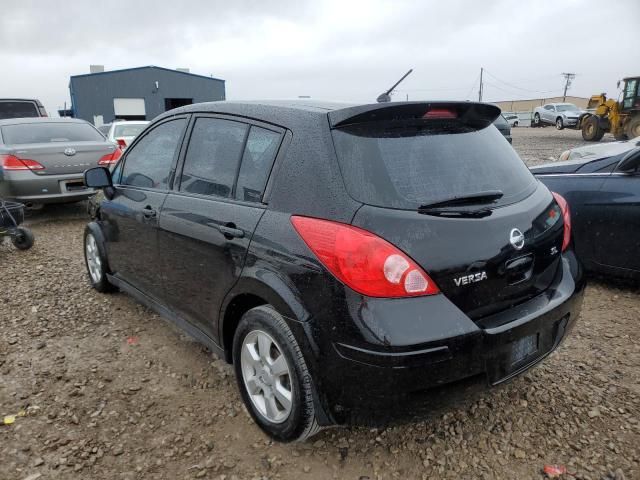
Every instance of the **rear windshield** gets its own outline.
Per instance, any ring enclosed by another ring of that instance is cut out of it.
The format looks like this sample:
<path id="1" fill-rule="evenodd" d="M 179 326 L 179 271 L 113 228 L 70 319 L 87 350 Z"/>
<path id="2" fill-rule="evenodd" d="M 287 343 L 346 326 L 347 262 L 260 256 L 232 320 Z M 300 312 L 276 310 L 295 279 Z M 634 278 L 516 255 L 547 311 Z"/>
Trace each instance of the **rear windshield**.
<path id="1" fill-rule="evenodd" d="M 34 102 L 16 101 L 0 101 L 0 119 L 22 118 L 27 117 L 39 117 L 40 115 Z"/>
<path id="2" fill-rule="evenodd" d="M 104 137 L 91 125 L 83 123 L 55 123 L 36 123 L 9 125 L 1 127 L 2 135 L 5 144 L 16 145 L 21 144 L 86 141 L 104 141 Z"/>
<path id="3" fill-rule="evenodd" d="M 135 124 L 131 125 L 117 125 L 114 130 L 114 138 L 123 137 L 135 137 L 140 134 L 140 132 L 146 128 L 146 124 Z"/>
<path id="4" fill-rule="evenodd" d="M 495 203 L 502 205 L 516 202 L 532 193 L 536 187 L 536 180 L 513 149 L 494 126 L 478 130 L 458 125 L 428 125 L 404 126 L 400 128 L 382 128 L 364 124 L 334 130 L 332 132 L 340 165 L 347 189 L 352 197 L 364 203 L 378 206 L 405 209 L 415 209 L 421 206 L 462 195 L 500 189 L 505 195 Z"/>

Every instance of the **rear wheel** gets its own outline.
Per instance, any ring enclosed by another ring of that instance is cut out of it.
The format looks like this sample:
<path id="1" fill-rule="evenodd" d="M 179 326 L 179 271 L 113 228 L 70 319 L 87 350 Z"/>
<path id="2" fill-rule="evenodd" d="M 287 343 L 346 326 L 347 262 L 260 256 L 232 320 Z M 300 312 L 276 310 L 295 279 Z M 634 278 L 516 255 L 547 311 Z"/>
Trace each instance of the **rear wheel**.
<path id="1" fill-rule="evenodd" d="M 299 345 L 284 319 L 270 306 L 262 306 L 249 310 L 242 318 L 235 333 L 233 347 L 233 360 L 238 386 L 244 402 L 254 420 L 262 430 L 277 440 L 286 442 L 305 440 L 319 431 L 313 399 L 312 380 Z"/>
<path id="2" fill-rule="evenodd" d="M 535 113 L 534 116 L 534 122 L 533 122 L 535 127 L 537 127 L 541 126 L 541 121 L 539 113 Z"/>
<path id="3" fill-rule="evenodd" d="M 557 130 L 562 130 L 564 127 L 563 119 L 560 117 L 559 116 L 556 120 L 556 126 Z"/>
<path id="4" fill-rule="evenodd" d="M 29 229 L 22 227 L 17 227 L 14 233 L 11 238 L 13 244 L 17 249 L 22 250 L 26 250 L 30 249 L 33 245 L 35 240 L 33 233 Z"/>
<path id="5" fill-rule="evenodd" d="M 604 130 L 600 127 L 598 118 L 595 116 L 589 116 L 588 118 L 584 119 L 582 127 L 582 136 L 585 141 L 600 141 L 604 135 Z"/>
<path id="6" fill-rule="evenodd" d="M 630 120 L 627 124 L 626 129 L 626 133 L 628 138 L 634 138 L 640 136 L 640 115 L 636 115 L 635 117 Z"/>

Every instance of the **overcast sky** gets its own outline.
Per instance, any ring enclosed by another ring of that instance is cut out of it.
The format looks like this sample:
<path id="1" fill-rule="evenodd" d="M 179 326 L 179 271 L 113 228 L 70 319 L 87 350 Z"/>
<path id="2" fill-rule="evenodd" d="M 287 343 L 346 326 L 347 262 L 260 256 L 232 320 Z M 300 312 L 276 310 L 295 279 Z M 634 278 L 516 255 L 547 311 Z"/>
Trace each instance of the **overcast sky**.
<path id="1" fill-rule="evenodd" d="M 562 71 L 578 73 L 568 93 L 584 97 L 603 91 L 616 95 L 616 81 L 624 76 L 640 75 L 638 47 L 640 43 L 640 0 L 623 0 L 612 2 L 584 0 L 539 1 L 353 1 L 349 0 L 311 1 L 162 1 L 12 1 L 3 2 L 0 20 L 0 97 L 40 98 L 51 114 L 69 100 L 68 84 L 70 75 L 88 73 L 90 64 L 104 64 L 107 70 L 149 65 L 191 68 L 191 72 L 226 79 L 227 99 L 293 98 L 305 94 L 320 99 L 371 101 L 411 67 L 414 71 L 396 92 L 393 99 L 477 99 L 479 67 L 486 68 L 485 101 L 546 97 L 563 93 Z"/>

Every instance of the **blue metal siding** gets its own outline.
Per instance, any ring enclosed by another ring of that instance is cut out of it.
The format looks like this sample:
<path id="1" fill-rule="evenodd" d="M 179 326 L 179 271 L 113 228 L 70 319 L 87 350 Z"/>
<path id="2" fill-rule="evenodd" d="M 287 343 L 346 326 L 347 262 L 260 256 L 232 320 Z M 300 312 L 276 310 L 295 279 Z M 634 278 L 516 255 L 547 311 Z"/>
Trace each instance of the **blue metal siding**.
<path id="1" fill-rule="evenodd" d="M 156 67 L 141 67 L 132 69 L 73 76 L 70 80 L 70 90 L 75 116 L 93 123 L 95 115 L 102 115 L 105 124 L 115 119 L 113 98 L 145 98 L 146 120 L 151 120 L 165 111 L 165 98 L 192 98 L 194 103 L 225 100 L 225 84 L 223 80 Z M 155 85 L 156 80 L 160 87 L 156 90 Z"/>

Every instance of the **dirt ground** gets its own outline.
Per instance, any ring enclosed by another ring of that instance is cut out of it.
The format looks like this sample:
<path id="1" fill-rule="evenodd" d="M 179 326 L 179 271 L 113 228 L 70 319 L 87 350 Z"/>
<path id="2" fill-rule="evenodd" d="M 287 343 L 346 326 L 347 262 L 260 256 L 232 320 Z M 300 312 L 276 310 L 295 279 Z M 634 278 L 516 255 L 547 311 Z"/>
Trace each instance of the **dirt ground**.
<path id="1" fill-rule="evenodd" d="M 38 241 L 32 251 L 18 252 L 8 244 L 0 246 L 0 416 L 17 415 L 13 424 L 0 426 L 0 480 L 73 479 L 344 479 L 539 479 L 544 464 L 563 464 L 577 479 L 640 479 L 640 291 L 594 279 L 588 288 L 581 320 L 572 337 L 538 367 L 501 387 L 452 389 L 426 395 L 409 419 L 380 428 L 358 427 L 325 430 L 308 443 L 283 445 L 272 442 L 251 422 L 241 403 L 230 367 L 124 294 L 102 295 L 89 288 L 83 264 L 81 236 L 86 219 L 83 204 L 46 209 L 29 219 Z M 514 146 L 529 164 L 538 163 L 580 142 L 579 132 L 521 128 L 514 129 Z"/>

